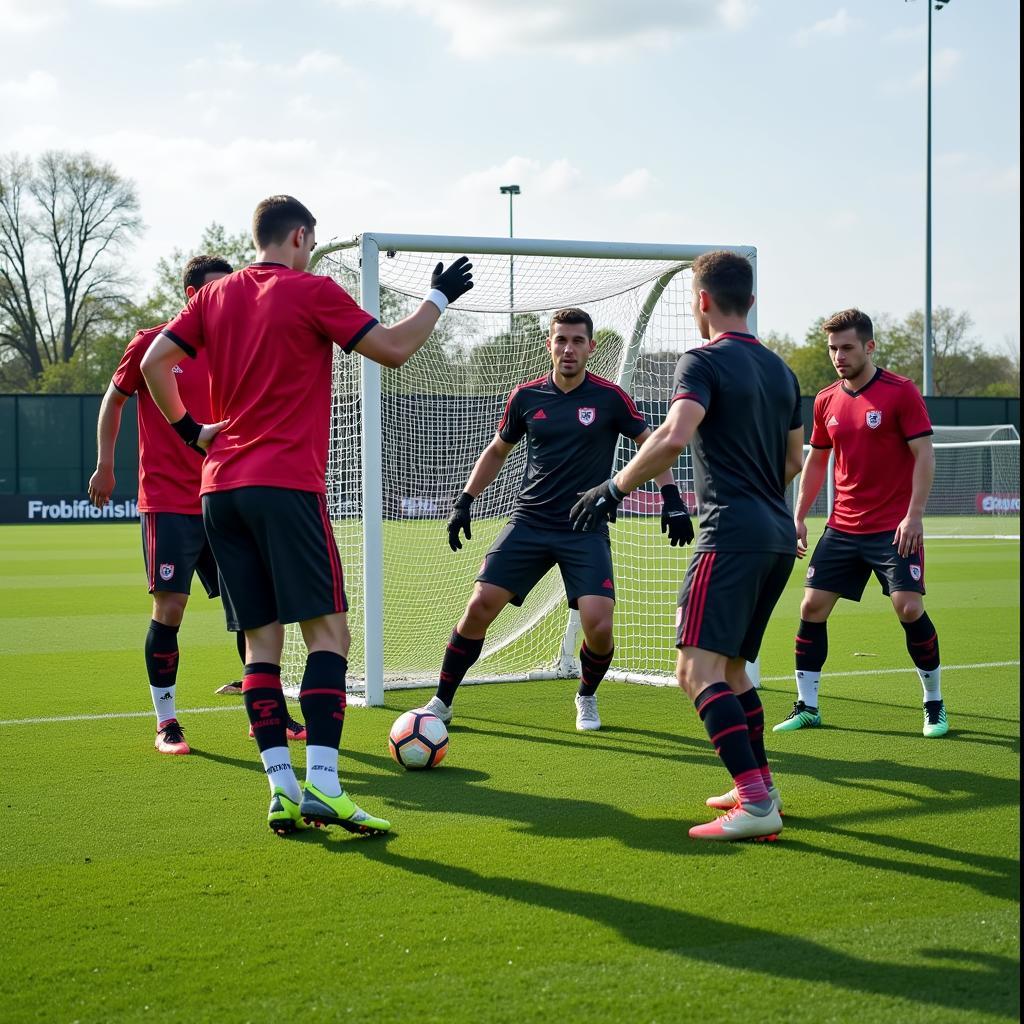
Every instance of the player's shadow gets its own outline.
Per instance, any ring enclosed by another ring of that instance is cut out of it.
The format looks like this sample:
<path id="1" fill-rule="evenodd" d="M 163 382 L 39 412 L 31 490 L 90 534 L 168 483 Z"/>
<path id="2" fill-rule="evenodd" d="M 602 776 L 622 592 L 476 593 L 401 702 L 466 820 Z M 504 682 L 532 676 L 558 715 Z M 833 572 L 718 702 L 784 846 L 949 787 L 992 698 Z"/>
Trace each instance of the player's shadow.
<path id="1" fill-rule="evenodd" d="M 527 879 L 483 874 L 469 869 L 367 848 L 368 856 L 379 858 L 382 864 L 442 883 L 510 902 L 521 903 L 592 921 L 617 932 L 635 947 L 671 954 L 686 962 L 700 962 L 744 972 L 820 985 L 824 982 L 851 992 L 909 1001 L 929 1007 L 1016 1019 L 1019 1003 L 1017 961 L 1009 957 L 939 947 L 919 950 L 919 955 L 937 960 L 972 961 L 978 966 L 970 969 L 957 962 L 924 965 L 881 959 L 867 960 L 796 936 L 699 915 L 681 909 L 643 903 L 614 895 L 559 887 Z"/>
<path id="2" fill-rule="evenodd" d="M 448 765 L 426 772 L 405 772 L 387 758 L 374 754 L 347 752 L 348 761 L 360 761 L 374 770 L 367 773 L 352 772 L 343 759 L 340 766 L 347 785 L 353 783 L 352 793 L 384 798 L 398 812 L 404 810 L 468 815 L 511 822 L 524 835 L 576 840 L 613 839 L 632 849 L 683 856 L 728 857 L 737 852 L 727 844 L 695 844 L 686 837 L 687 825 L 705 820 L 712 813 L 696 803 L 691 823 L 682 817 L 654 818 L 636 816 L 619 806 L 593 800 L 594 779 L 580 777 L 579 796 L 559 797 L 508 791 L 479 785 L 491 778 L 484 772 Z"/>
<path id="3" fill-rule="evenodd" d="M 1020 754 L 1020 737 L 997 733 L 986 732 L 955 726 L 950 729 L 944 742 L 955 742 L 1002 748 L 1006 749 L 1016 756 Z M 833 727 L 840 731 L 867 735 L 888 736 L 905 739 L 909 736 L 906 730 L 898 730 L 876 729 L 841 725 Z"/>
<path id="4" fill-rule="evenodd" d="M 192 745 L 190 754 L 199 758 L 234 768 L 247 770 L 255 772 L 262 776 L 265 774 L 262 764 L 256 757 L 244 759 L 201 749 Z"/>

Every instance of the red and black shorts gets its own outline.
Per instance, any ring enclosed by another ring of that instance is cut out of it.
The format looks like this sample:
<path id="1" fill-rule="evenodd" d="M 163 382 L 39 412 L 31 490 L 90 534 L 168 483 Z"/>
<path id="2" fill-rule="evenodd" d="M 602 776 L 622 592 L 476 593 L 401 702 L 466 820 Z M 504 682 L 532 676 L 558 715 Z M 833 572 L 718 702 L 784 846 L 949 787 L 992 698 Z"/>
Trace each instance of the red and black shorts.
<path id="1" fill-rule="evenodd" d="M 205 494 L 203 500 L 205 526 L 221 573 L 224 606 L 229 630 L 255 629 L 273 622 L 299 622 L 348 610 L 341 561 L 323 494 L 282 488 L 254 486 Z"/>
<path id="2" fill-rule="evenodd" d="M 217 597 L 220 591 L 217 565 L 204 528 L 202 515 L 165 512 L 144 512 L 140 514 L 144 556 L 149 593 L 159 591 L 189 595 L 193 574 L 198 575 L 209 597 Z"/>
<path id="3" fill-rule="evenodd" d="M 923 546 L 913 555 L 901 556 L 894 542 L 895 530 L 864 534 L 852 534 L 826 527 L 814 550 L 806 573 L 805 587 L 832 593 L 853 601 L 860 601 L 869 578 L 873 572 L 887 597 L 893 592 L 906 591 L 925 594 L 924 553 Z"/>
<path id="4" fill-rule="evenodd" d="M 677 647 L 693 647 L 721 654 L 729 658 L 742 657 L 748 661 L 756 660 L 770 617 L 788 581 L 796 555 L 767 552 L 699 551 L 693 557 L 680 590 L 677 620 Z"/>

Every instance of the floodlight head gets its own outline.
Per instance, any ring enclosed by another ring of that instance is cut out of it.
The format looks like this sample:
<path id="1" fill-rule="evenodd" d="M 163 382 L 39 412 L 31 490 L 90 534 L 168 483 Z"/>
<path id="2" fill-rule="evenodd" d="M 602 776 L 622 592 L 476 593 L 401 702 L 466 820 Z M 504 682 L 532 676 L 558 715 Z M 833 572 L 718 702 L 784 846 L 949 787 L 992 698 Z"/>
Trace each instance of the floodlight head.
<path id="1" fill-rule="evenodd" d="M 519 184 L 512 184 L 500 186 L 500 194 L 518 195 L 522 193 Z"/>

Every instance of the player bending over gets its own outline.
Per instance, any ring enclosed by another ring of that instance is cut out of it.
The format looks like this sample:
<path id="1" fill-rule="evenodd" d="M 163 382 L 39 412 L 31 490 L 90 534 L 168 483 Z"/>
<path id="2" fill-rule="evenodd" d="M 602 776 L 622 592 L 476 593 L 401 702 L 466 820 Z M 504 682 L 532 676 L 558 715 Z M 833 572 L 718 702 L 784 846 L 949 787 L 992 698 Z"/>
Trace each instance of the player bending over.
<path id="1" fill-rule="evenodd" d="M 584 534 L 573 532 L 568 514 L 578 495 L 606 476 L 612 464 L 620 433 L 642 445 L 652 432 L 627 393 L 611 382 L 586 371 L 586 364 L 596 347 L 591 316 L 579 308 L 565 308 L 554 313 L 546 345 L 553 365 L 550 374 L 517 386 L 510 395 L 496 435 L 478 459 L 447 525 L 451 550 L 461 550 L 460 531 L 471 539 L 471 503 L 494 481 L 514 446 L 526 436 L 528 449 L 526 470 L 513 515 L 484 558 L 471 598 L 445 649 L 436 694 L 425 707 L 448 724 L 457 687 L 480 655 L 488 627 L 507 604 L 521 605 L 530 591 L 553 566 L 559 566 L 570 608 L 579 610 L 584 639 L 580 652 L 581 682 L 575 699 L 577 730 L 600 729 L 596 691 L 613 658 L 614 575 L 607 528 Z M 669 466 L 658 477 L 664 499 L 662 525 L 674 546 L 692 540 L 693 530 Z"/>
<path id="2" fill-rule="evenodd" d="M 706 803 L 728 812 L 717 820 L 689 830 L 694 839 L 725 840 L 774 837 L 782 828 L 781 801 L 769 769 L 764 744 L 764 712 L 758 695 L 745 671 L 745 663 L 757 657 L 767 623 L 787 581 L 795 559 L 796 536 L 784 496 L 786 487 L 800 469 L 803 440 L 799 384 L 785 363 L 748 332 L 747 314 L 753 303 L 751 264 L 740 255 L 715 251 L 698 257 L 693 266 L 693 314 L 707 345 L 683 354 L 677 365 L 669 415 L 635 457 L 615 477 L 585 494 L 572 511 L 575 529 L 597 528 L 627 493 L 671 466 L 691 440 L 700 520 L 698 543 L 680 592 L 677 623 L 677 679 L 694 703 L 715 749 L 735 782 L 733 790 Z"/>
<path id="3" fill-rule="evenodd" d="M 153 611 L 144 646 L 146 667 L 157 721 L 155 747 L 160 753 L 180 755 L 190 753 L 176 710 L 176 681 L 179 664 L 178 634 L 189 596 L 193 574 L 197 574 L 210 598 L 219 594 L 217 567 L 203 527 L 200 488 L 202 454 L 185 448 L 152 400 L 140 370 L 141 359 L 165 325 L 140 330 L 127 347 L 101 403 L 97 428 L 97 467 L 88 484 L 88 497 L 97 508 L 106 505 L 115 487 L 114 454 L 124 403 L 137 393 L 139 452 L 138 506 L 141 514 L 143 550 L 149 590 L 153 597 Z M 183 359 L 172 368 L 183 399 L 205 419 L 210 419 L 209 380 L 205 357 L 190 362 Z M 189 260 L 182 275 L 186 299 L 191 299 L 202 286 L 233 272 L 231 265 L 221 258 L 202 254 Z M 294 738 L 304 738 L 303 726 L 289 719 L 289 730 Z M 237 633 L 238 649 L 243 666 L 245 661 L 244 634 Z"/>
<path id="4" fill-rule="evenodd" d="M 816 395 L 810 454 L 804 464 L 795 515 L 800 557 L 807 551 L 806 517 L 827 475 L 830 450 L 835 452 L 835 498 L 833 511 L 810 559 L 796 640 L 797 700 L 789 717 L 774 727 L 776 733 L 820 725 L 819 684 L 828 649 L 827 620 L 840 597 L 859 602 L 872 571 L 889 597 L 906 635 L 906 645 L 924 688 L 924 737 L 943 737 L 949 729 L 941 691 L 938 637 L 921 599 L 925 592 L 923 516 L 934 475 L 932 428 L 925 404 L 913 382 L 873 365 L 875 343 L 871 318 L 855 308 L 836 314 L 824 323 L 830 356 L 840 379 Z"/>
<path id="5" fill-rule="evenodd" d="M 350 641 L 342 567 L 326 504 L 325 473 L 329 443 L 333 344 L 388 366 L 400 366 L 425 342 L 447 304 L 473 286 L 466 258 L 435 268 L 428 296 L 413 314 L 390 328 L 381 325 L 330 278 L 304 273 L 315 245 L 315 219 L 306 207 L 290 196 L 272 196 L 259 204 L 252 219 L 257 262 L 202 289 L 155 341 L 143 361 L 143 372 L 156 403 L 186 444 L 207 448 L 202 481 L 204 522 L 222 575 L 228 627 L 245 630 L 248 654 L 242 694 L 272 792 L 268 823 L 279 835 L 295 830 L 302 821 L 339 825 L 356 832 L 387 831 L 391 824 L 358 808 L 340 785 L 337 762 L 346 704 L 346 657 Z M 308 651 L 299 697 L 308 732 L 306 780 L 301 791 L 294 773 L 286 741 L 287 714 L 279 675 L 285 623 L 299 622 Z M 213 424 L 196 423 L 179 397 L 172 370 L 183 352 L 195 359 L 205 351 L 209 364 Z"/>

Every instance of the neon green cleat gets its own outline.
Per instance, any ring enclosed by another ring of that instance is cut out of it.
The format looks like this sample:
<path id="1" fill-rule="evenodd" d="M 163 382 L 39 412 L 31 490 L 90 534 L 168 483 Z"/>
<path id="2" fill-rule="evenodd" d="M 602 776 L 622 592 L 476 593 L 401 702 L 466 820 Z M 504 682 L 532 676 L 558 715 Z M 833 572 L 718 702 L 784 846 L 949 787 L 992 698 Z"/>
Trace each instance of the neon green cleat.
<path id="1" fill-rule="evenodd" d="M 307 780 L 304 784 L 302 799 L 299 811 L 304 821 L 317 827 L 337 825 L 353 833 L 368 835 L 382 834 L 391 830 L 391 824 L 387 820 L 373 817 L 357 806 L 343 790 L 339 796 L 329 797 L 322 793 Z"/>
<path id="2" fill-rule="evenodd" d="M 275 788 L 272 795 L 268 812 L 268 826 L 276 835 L 285 836 L 305 827 L 300 814 L 300 805 L 288 797 L 286 793 L 280 788 Z"/>
<path id="3" fill-rule="evenodd" d="M 948 733 L 949 727 L 944 703 L 941 699 L 936 701 L 929 701 L 924 703 L 924 716 L 923 735 L 927 738 L 936 738 L 944 736 Z"/>
<path id="4" fill-rule="evenodd" d="M 793 704 L 793 709 L 786 719 L 773 727 L 773 732 L 779 732 L 794 731 L 802 728 L 819 727 L 822 723 L 821 715 L 817 708 L 808 707 L 803 701 L 798 701 Z"/>

